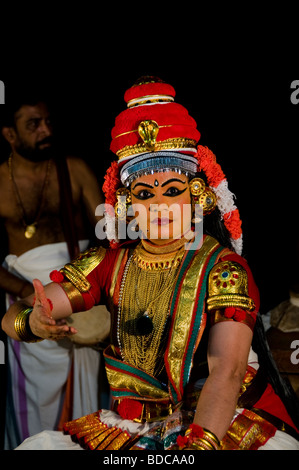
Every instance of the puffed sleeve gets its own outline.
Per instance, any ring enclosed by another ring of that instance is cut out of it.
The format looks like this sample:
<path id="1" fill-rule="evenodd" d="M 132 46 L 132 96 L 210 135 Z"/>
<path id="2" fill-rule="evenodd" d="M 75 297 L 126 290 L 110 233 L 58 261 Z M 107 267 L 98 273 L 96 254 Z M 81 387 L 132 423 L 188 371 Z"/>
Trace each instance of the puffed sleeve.
<path id="1" fill-rule="evenodd" d="M 211 324 L 223 321 L 236 321 L 244 323 L 253 330 L 255 323 L 259 307 L 259 293 L 253 278 L 251 271 L 246 262 L 242 257 L 235 255 L 229 255 L 219 261 L 212 269 L 209 274 L 208 286 L 207 311 L 210 312 Z"/>

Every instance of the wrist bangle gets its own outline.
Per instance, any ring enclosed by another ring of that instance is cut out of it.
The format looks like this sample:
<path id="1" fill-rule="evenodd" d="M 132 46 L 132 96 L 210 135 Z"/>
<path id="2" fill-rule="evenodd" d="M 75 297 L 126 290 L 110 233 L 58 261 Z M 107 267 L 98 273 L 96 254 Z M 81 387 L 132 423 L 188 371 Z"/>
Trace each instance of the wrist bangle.
<path id="1" fill-rule="evenodd" d="M 196 450 L 216 450 L 220 449 L 220 442 L 217 437 L 210 431 L 199 426 L 195 424 L 191 424 L 186 431 L 184 436 L 178 436 L 177 443 L 181 449 L 186 448 L 192 448 Z"/>
<path id="2" fill-rule="evenodd" d="M 37 342 L 42 341 L 42 338 L 40 338 L 33 334 L 30 327 L 29 322 L 29 316 L 33 309 L 32 307 L 27 307 L 29 308 L 24 308 L 20 311 L 16 317 L 14 324 L 14 328 L 16 333 L 22 342 L 23 341 L 29 343 Z"/>

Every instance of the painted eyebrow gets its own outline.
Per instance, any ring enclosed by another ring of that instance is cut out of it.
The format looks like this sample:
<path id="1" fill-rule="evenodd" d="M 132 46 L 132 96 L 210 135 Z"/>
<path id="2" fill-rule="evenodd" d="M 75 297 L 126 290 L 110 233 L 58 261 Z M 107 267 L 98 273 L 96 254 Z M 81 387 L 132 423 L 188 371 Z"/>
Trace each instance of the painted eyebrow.
<path id="1" fill-rule="evenodd" d="M 137 186 L 144 186 L 152 189 L 155 187 L 151 185 L 148 185 L 150 184 L 139 182 L 141 183 L 137 183 L 132 189 L 134 190 Z"/>
<path id="2" fill-rule="evenodd" d="M 162 186 L 160 187 L 163 187 L 168 184 L 174 182 L 179 182 L 183 184 L 186 184 L 186 181 L 183 181 L 177 178 L 173 178 L 169 180 L 168 180 L 160 185 Z"/>

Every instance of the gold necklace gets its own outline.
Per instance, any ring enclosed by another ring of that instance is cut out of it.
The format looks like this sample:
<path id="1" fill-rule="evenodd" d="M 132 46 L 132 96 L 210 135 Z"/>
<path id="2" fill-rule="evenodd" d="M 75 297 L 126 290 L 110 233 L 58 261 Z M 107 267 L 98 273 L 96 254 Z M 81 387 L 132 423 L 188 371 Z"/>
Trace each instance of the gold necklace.
<path id="1" fill-rule="evenodd" d="M 141 369 L 147 373 L 157 376 L 164 367 L 164 352 L 168 322 L 170 301 L 179 270 L 180 263 L 176 261 L 182 259 L 184 247 L 171 255 L 173 262 L 163 269 L 149 269 L 140 266 L 136 257 L 131 256 L 127 264 L 121 286 L 119 301 L 118 322 L 118 340 L 123 360 Z"/>
<path id="2" fill-rule="evenodd" d="M 48 182 L 51 164 L 51 160 L 48 160 L 46 172 L 42 187 L 41 192 L 39 199 L 40 202 L 36 212 L 35 220 L 31 224 L 27 223 L 27 215 L 24 207 L 15 181 L 13 176 L 12 161 L 12 154 L 8 158 L 9 177 L 14 189 L 18 207 L 21 209 L 21 215 L 24 228 L 24 234 L 27 239 L 31 239 L 36 232 L 37 228 L 37 224 L 39 220 L 44 200 L 45 192 L 46 187 Z"/>

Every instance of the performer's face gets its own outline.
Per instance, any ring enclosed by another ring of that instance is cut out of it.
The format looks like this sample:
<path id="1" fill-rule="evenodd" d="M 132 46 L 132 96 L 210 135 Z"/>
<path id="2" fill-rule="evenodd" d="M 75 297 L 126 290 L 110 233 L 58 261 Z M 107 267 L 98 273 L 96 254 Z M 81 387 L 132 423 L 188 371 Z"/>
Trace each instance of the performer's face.
<path id="1" fill-rule="evenodd" d="M 174 239 L 179 238 L 191 228 L 191 200 L 188 182 L 188 178 L 184 175 L 172 171 L 168 171 L 139 177 L 131 184 L 132 202 L 133 205 L 142 205 L 141 209 L 138 213 L 136 220 L 144 236 L 155 243 L 161 244 Z"/>
<path id="2" fill-rule="evenodd" d="M 13 129 L 13 133 L 14 139 L 12 143 L 13 149 L 26 159 L 33 161 L 41 161 L 49 158 L 53 141 L 53 131 L 49 113 L 47 106 L 43 103 L 40 103 L 34 106 L 24 105 L 16 112 L 15 119 L 15 126 Z"/>

